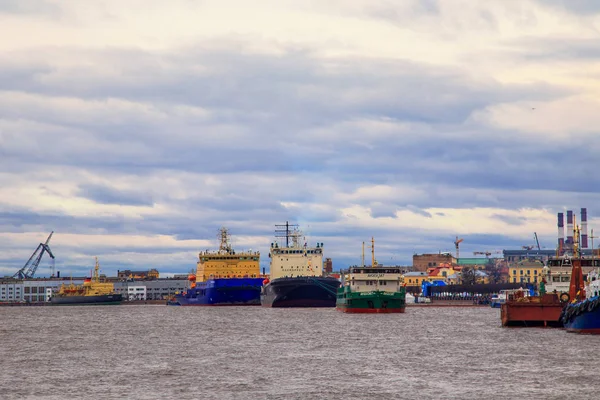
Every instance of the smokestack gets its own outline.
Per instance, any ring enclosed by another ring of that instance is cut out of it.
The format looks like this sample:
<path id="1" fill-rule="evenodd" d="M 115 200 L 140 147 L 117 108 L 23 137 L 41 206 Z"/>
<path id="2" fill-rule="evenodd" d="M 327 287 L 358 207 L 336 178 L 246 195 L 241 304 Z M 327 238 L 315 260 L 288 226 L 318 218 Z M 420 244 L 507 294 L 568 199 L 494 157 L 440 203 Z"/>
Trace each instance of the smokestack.
<path id="1" fill-rule="evenodd" d="M 574 242 L 573 237 L 573 214 L 572 210 L 568 210 L 567 213 L 567 239 L 566 243 L 569 248 L 572 248 Z"/>
<path id="2" fill-rule="evenodd" d="M 565 235 L 564 228 L 564 213 L 558 213 L 558 245 L 559 255 L 563 255 L 564 247 L 564 233 Z"/>
<path id="3" fill-rule="evenodd" d="M 587 216 L 587 209 L 585 208 L 581 208 L 581 248 L 583 249 L 587 249 L 588 247 Z"/>

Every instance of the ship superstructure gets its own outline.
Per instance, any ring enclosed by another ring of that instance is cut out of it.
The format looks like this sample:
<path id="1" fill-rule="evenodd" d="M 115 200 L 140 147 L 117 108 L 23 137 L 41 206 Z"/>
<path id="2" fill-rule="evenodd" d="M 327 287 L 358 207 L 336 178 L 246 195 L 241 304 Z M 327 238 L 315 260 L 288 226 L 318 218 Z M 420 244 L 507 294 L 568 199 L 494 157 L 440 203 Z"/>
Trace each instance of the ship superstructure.
<path id="1" fill-rule="evenodd" d="M 309 246 L 301 231 L 299 231 L 297 225 L 290 225 L 287 221 L 285 225 L 276 225 L 276 237 L 282 239 L 281 247 L 277 241 L 272 243 L 270 249 L 270 280 L 266 280 L 261 295 L 261 302 L 263 306 L 270 307 L 334 307 L 336 291 L 341 282 L 333 277 L 323 276 L 323 243 L 318 243 L 314 246 Z"/>
<path id="2" fill-rule="evenodd" d="M 223 227 L 219 230 L 218 237 L 220 241 L 219 250 L 215 251 L 206 250 L 199 253 L 199 259 L 197 263 L 196 278 L 196 282 L 204 282 L 211 279 L 226 278 L 256 278 L 260 277 L 260 253 L 251 251 L 243 252 L 237 252 L 233 250 L 230 241 L 230 235 L 227 228 Z"/>
<path id="3" fill-rule="evenodd" d="M 399 267 L 388 267 L 377 264 L 374 254 L 374 238 L 371 238 L 371 249 L 372 259 L 371 266 L 364 266 L 364 242 L 363 246 L 363 265 L 351 267 L 343 275 L 342 287 L 338 289 L 336 306 L 338 310 L 348 313 L 404 313 L 406 304 L 406 291 L 403 273 Z"/>
<path id="4" fill-rule="evenodd" d="M 122 295 L 115 292 L 114 284 L 109 282 L 100 282 L 99 275 L 99 263 L 96 256 L 94 272 L 91 278 L 86 278 L 82 285 L 75 285 L 72 283 L 68 285 L 61 285 L 59 291 L 50 297 L 50 302 L 55 305 L 93 305 L 120 304 L 122 300 Z"/>
<path id="5" fill-rule="evenodd" d="M 260 289 L 264 280 L 260 275 L 260 253 L 249 251 L 237 252 L 231 247 L 228 228 L 223 227 L 219 229 L 218 238 L 220 242 L 218 251 L 200 251 L 195 274 L 190 274 L 191 287 L 186 292 L 176 295 L 174 299 L 170 304 L 188 306 L 246 305 L 260 305 Z"/>
<path id="6" fill-rule="evenodd" d="M 285 234 L 285 246 L 281 248 L 277 242 L 271 243 L 270 254 L 271 261 L 270 268 L 270 276 L 271 280 L 286 277 L 313 276 L 323 276 L 323 243 L 316 243 L 316 247 L 309 247 L 305 238 L 296 226 L 290 226 L 289 223 L 285 225 L 286 229 Z"/>

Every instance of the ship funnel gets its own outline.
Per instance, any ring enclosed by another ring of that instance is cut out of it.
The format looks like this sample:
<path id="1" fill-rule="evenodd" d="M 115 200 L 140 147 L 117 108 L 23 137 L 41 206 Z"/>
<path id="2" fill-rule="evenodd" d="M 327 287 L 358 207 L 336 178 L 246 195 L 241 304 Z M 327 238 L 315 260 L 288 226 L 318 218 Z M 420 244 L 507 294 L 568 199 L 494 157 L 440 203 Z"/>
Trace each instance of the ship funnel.
<path id="1" fill-rule="evenodd" d="M 588 247 L 588 242 L 587 221 L 587 209 L 585 208 L 581 208 L 581 248 L 583 249 L 587 249 Z"/>

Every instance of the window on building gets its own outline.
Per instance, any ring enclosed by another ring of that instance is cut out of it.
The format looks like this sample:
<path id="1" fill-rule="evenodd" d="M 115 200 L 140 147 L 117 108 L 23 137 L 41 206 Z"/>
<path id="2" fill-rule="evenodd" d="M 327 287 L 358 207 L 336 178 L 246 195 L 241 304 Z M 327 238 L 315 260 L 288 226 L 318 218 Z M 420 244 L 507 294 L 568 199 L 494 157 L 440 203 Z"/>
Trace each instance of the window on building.
<path id="1" fill-rule="evenodd" d="M 531 275 L 530 271 L 531 272 L 532 271 L 528 270 L 527 271 L 527 275 Z"/>
<path id="2" fill-rule="evenodd" d="M 516 273 L 516 269 L 513 270 L 513 275 L 516 275 L 517 271 Z"/>
<path id="3" fill-rule="evenodd" d="M 520 270 L 520 274 L 522 277 L 523 273 L 523 270 Z"/>

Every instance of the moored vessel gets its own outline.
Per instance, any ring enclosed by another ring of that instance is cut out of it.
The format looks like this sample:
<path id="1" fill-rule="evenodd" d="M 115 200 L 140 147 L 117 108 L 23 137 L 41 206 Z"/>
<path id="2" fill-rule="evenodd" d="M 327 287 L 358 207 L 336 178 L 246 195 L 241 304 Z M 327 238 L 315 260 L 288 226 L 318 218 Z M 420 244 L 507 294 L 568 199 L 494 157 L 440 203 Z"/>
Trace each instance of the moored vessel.
<path id="1" fill-rule="evenodd" d="M 218 251 L 204 251 L 199 254 L 196 273 L 189 276 L 190 288 L 184 292 L 176 295 L 167 305 L 195 306 L 211 306 L 260 305 L 260 291 L 264 278 L 260 276 L 260 253 L 251 251 L 237 252 L 231 247 L 228 229 L 222 227 L 219 231 L 220 246 Z"/>
<path id="2" fill-rule="evenodd" d="M 340 281 L 334 277 L 323 275 L 323 243 L 317 243 L 315 247 L 310 247 L 306 242 L 302 242 L 303 237 L 296 225 L 290 225 L 287 221 L 285 225 L 276 225 L 276 237 L 285 239 L 285 243 L 280 246 L 277 242 L 271 243 L 270 254 L 270 279 L 265 279 L 260 298 L 263 307 L 335 307 L 336 299 L 336 292 L 340 285 Z"/>
<path id="3" fill-rule="evenodd" d="M 116 293 L 114 289 L 114 284 L 106 282 L 100 282 L 99 275 L 99 264 L 97 256 L 94 271 L 92 278 L 86 278 L 82 285 L 75 285 L 71 283 L 70 285 L 61 285 L 57 293 L 52 294 L 49 302 L 53 305 L 120 305 L 123 299 L 121 294 Z"/>
<path id="4" fill-rule="evenodd" d="M 364 242 L 363 246 L 363 265 L 359 267 L 351 267 L 343 276 L 342 286 L 337 291 L 336 309 L 346 313 L 404 313 L 406 305 L 406 290 L 401 268 L 377 265 L 374 255 L 374 238 L 371 239 L 372 260 L 371 266 L 365 267 L 364 262 Z"/>
<path id="5" fill-rule="evenodd" d="M 574 233 L 574 256 L 572 260 L 573 265 L 571 275 L 569 292 L 570 302 L 563 311 L 561 318 L 563 324 L 567 331 L 571 332 L 593 334 L 600 334 L 600 287 L 599 274 L 598 270 L 590 272 L 587 276 L 587 286 L 583 280 L 582 259 L 579 247 L 579 227 L 575 224 Z M 592 254 L 592 265 L 593 263 L 593 252 Z"/>
<path id="6" fill-rule="evenodd" d="M 500 306 L 502 326 L 540 327 L 561 327 L 562 325 L 560 318 L 564 304 L 556 293 L 546 293 L 543 287 L 545 281 L 541 281 L 539 295 L 533 296 L 529 296 L 526 289 L 522 289 L 506 290 L 506 301 Z"/>

